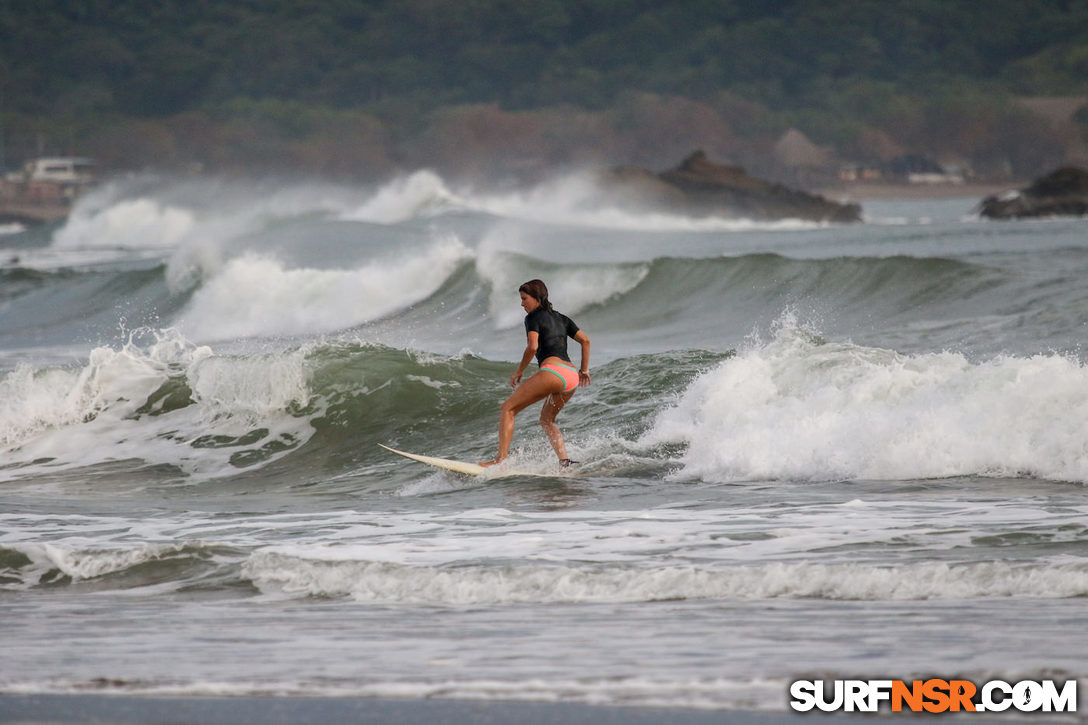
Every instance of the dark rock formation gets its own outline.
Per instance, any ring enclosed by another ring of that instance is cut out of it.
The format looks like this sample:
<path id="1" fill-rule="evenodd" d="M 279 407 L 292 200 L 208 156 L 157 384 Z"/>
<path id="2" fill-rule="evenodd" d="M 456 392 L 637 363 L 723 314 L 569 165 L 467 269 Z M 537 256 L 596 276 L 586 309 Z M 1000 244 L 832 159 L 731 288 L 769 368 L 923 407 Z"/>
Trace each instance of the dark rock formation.
<path id="1" fill-rule="evenodd" d="M 719 216 L 763 221 L 786 219 L 798 219 L 825 222 L 858 222 L 862 216 L 860 206 L 853 204 L 841 204 L 822 197 L 749 176 L 742 167 L 714 164 L 700 150 L 685 159 L 678 168 L 656 174 L 645 169 L 625 167 L 610 170 L 602 175 L 603 186 L 612 197 L 631 205 L 696 216 Z"/>
<path id="2" fill-rule="evenodd" d="M 980 204 L 979 213 L 986 218 L 1003 219 L 1060 216 L 1088 216 L 1088 171 L 1075 167 L 1064 167 L 1034 181 L 1031 185 L 1023 189 L 986 197 Z"/>

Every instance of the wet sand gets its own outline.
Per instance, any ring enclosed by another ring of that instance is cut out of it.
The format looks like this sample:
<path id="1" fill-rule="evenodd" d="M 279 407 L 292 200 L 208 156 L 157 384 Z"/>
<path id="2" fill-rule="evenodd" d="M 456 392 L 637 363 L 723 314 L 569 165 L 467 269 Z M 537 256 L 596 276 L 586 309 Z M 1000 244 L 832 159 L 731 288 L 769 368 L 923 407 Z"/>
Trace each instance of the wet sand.
<path id="1" fill-rule="evenodd" d="M 867 200 L 899 200 L 975 198 L 979 201 L 988 196 L 1022 188 L 1027 184 L 1023 182 L 1010 182 L 1003 184 L 982 184 L 976 183 L 954 184 L 913 184 L 867 183 L 848 184 L 816 190 L 815 192 L 829 199 L 841 202 L 863 202 Z"/>

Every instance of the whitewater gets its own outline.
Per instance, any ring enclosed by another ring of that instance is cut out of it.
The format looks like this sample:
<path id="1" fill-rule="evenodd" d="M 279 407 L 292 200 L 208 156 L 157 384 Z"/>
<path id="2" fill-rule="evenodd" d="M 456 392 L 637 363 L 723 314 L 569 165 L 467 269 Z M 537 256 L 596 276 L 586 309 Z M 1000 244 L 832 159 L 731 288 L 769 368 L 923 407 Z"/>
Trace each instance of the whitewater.
<path id="1" fill-rule="evenodd" d="M 114 179 L 79 200 L 67 221 L 47 228 L 0 228 L 0 606 L 4 635 L 0 694 L 251 695 L 531 701 L 784 712 L 790 681 L 815 678 L 1088 679 L 1083 615 L 1088 589 L 1088 286 L 1088 222 L 1082 219 L 993 222 L 977 217 L 974 198 L 863 201 L 865 220 L 853 226 L 686 216 L 612 206 L 579 174 L 506 192 L 456 186 L 427 170 L 368 187 L 313 182 L 136 176 Z M 377 445 L 473 461 L 494 455 L 498 408 L 525 342 L 517 286 L 536 276 L 547 281 L 555 307 L 575 319 L 593 340 L 593 385 L 578 391 L 559 419 L 577 469 L 560 470 L 531 410 L 518 417 L 513 459 L 539 476 L 465 478 L 397 458 Z"/>

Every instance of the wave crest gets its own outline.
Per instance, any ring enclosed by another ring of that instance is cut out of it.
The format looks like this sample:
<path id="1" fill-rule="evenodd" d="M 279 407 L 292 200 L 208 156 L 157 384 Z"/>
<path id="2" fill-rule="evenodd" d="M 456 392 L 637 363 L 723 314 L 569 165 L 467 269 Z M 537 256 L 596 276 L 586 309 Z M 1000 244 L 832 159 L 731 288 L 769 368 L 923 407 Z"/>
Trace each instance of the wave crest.
<path id="1" fill-rule="evenodd" d="M 197 290 L 176 324 L 189 335 L 199 339 L 230 339 L 255 336 L 305 335 L 336 331 L 378 319 L 428 298 L 439 289 L 470 254 L 456 238 L 448 237 L 439 240 L 422 254 L 401 256 L 393 260 L 381 259 L 354 269 L 289 268 L 275 259 L 252 253 L 235 258 Z"/>
<path id="2" fill-rule="evenodd" d="M 909 355 L 846 343 L 827 343 L 787 322 L 768 344 L 754 344 L 696 379 L 673 407 L 660 413 L 643 444 L 685 443 L 683 475 L 709 480 L 744 480 L 765 479 L 832 480 L 856 478 L 882 480 L 927 479 L 969 475 L 1031 477 L 1088 483 L 1088 459 L 1084 455 L 1083 431 L 1088 425 L 1088 368 L 1073 358 L 1054 354 L 1024 358 L 1005 356 L 974 364 L 961 354 L 949 352 Z"/>
<path id="3" fill-rule="evenodd" d="M 983 597 L 1021 596 L 1054 598 L 1079 597 L 1088 594 L 1088 570 L 1082 565 L 1016 566 L 1002 562 L 955 564 L 938 563 L 894 566 L 799 563 L 776 563 L 711 570 L 692 566 L 642 568 L 628 567 L 587 567 L 539 565 L 428 567 L 369 561 L 327 561 L 274 552 L 257 552 L 243 565 L 243 573 L 263 591 L 294 596 L 347 597 L 370 603 L 467 606 L 472 605 L 540 603 L 619 603 L 706 599 L 724 600 L 809 599 L 885 601 L 892 600 L 953 600 Z"/>
<path id="4" fill-rule="evenodd" d="M 38 475 L 113 461 L 131 460 L 174 466 L 185 472 L 224 473 L 278 457 L 308 439 L 313 431 L 303 410 L 310 402 L 305 351 L 301 349 L 283 354 L 218 357 L 208 347 L 191 344 L 175 329 L 161 331 L 143 330 L 133 332 L 121 348 L 100 347 L 93 350 L 83 368 L 35 368 L 23 364 L 0 379 L 0 440 L 6 448 L 6 464 L 0 471 L 9 475 Z"/>

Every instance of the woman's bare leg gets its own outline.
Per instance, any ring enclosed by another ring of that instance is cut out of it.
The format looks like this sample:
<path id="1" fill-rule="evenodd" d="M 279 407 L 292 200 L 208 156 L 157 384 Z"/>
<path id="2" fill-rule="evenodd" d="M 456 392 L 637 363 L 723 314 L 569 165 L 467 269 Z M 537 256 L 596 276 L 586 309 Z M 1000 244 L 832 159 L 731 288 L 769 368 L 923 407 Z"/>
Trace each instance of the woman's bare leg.
<path id="1" fill-rule="evenodd" d="M 557 455 L 561 461 L 568 458 L 563 436 L 556 422 L 556 417 L 573 395 L 575 390 L 567 392 L 559 392 L 550 394 L 543 404 L 540 416 L 540 424 Z"/>
<path id="2" fill-rule="evenodd" d="M 490 461 L 480 462 L 480 466 L 489 466 L 499 463 L 508 456 L 514 430 L 515 415 L 528 406 L 545 398 L 554 393 L 560 392 L 564 383 L 552 373 L 543 371 L 535 374 L 516 389 L 503 404 L 500 410 L 498 455 Z"/>

